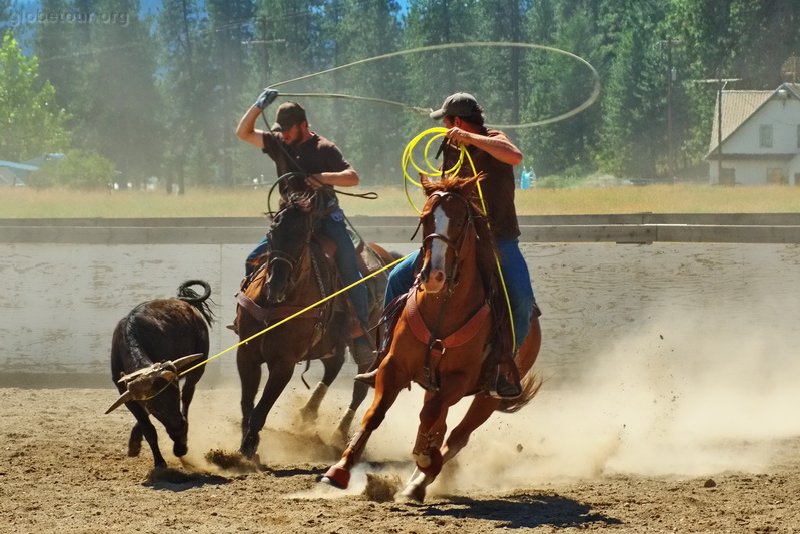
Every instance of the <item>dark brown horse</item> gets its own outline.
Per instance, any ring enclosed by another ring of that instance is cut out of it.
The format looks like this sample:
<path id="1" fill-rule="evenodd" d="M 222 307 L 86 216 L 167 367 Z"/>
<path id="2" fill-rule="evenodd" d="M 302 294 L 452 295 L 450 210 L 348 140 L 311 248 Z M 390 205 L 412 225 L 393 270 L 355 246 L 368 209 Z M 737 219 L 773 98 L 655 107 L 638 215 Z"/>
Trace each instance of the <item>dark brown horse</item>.
<path id="1" fill-rule="evenodd" d="M 270 410 L 292 377 L 296 364 L 304 360 L 322 359 L 324 375 L 305 407 L 300 411 L 305 421 L 315 419 L 320 402 L 344 363 L 346 347 L 352 342 L 353 321 L 347 294 L 342 294 L 241 345 L 237 352 L 237 365 L 241 383 L 242 437 L 240 452 L 249 458 L 256 456 L 260 434 Z M 326 254 L 329 243 L 320 242 L 313 232 L 314 227 L 316 195 L 307 193 L 289 193 L 273 220 L 269 235 L 270 248 L 262 267 L 256 271 L 237 296 L 237 322 L 240 339 L 245 340 L 266 328 L 335 293 L 340 288 L 331 253 Z M 369 387 L 355 381 L 350 406 L 341 419 L 333 438 L 346 442 L 355 411 L 366 396 Z M 380 315 L 380 305 L 387 277 L 383 274 L 368 280 L 371 305 L 371 323 L 375 324 Z M 364 247 L 361 257 L 367 269 L 373 271 L 384 264 L 381 255 L 386 254 L 379 246 Z M 351 346 L 351 350 L 360 372 L 366 371 L 372 363 L 372 353 L 361 354 Z M 268 376 L 260 399 L 254 403 L 261 380 L 261 364 L 267 364 Z"/>
<path id="2" fill-rule="evenodd" d="M 541 334 L 537 317 L 533 317 L 530 331 L 517 356 L 516 363 L 523 380 L 523 395 L 513 400 L 498 400 L 488 394 L 490 381 L 486 378 L 493 363 L 490 353 L 498 344 L 493 329 L 496 323 L 507 320 L 504 310 L 490 302 L 496 268 L 494 243 L 485 218 L 470 200 L 476 181 L 472 180 L 450 179 L 434 183 L 423 179 L 424 192 L 429 196 L 421 217 L 424 239 L 420 256 L 423 260 L 418 281 L 410 292 L 398 317 L 388 352 L 378 368 L 373 402 L 363 419 L 360 431 L 352 437 L 339 462 L 328 470 L 323 481 L 341 488 L 348 487 L 351 468 L 358 462 L 371 434 L 379 425 L 400 391 L 414 381 L 427 390 L 420 416 L 420 423 L 413 451 L 417 469 L 402 494 L 407 498 L 423 502 L 427 486 L 435 480 L 444 463 L 456 455 L 467 443 L 472 432 L 487 420 L 494 411 L 512 412 L 518 410 L 533 398 L 541 382 L 531 371 L 540 347 Z M 445 440 L 447 409 L 469 394 L 476 394 L 465 416 Z"/>

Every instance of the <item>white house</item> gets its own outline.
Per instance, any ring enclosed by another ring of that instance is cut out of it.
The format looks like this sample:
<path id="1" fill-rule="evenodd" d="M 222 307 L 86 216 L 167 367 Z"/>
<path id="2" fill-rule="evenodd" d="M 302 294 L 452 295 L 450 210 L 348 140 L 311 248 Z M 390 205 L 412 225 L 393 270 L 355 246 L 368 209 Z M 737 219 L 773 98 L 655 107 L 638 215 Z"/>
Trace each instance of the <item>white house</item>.
<path id="1" fill-rule="evenodd" d="M 800 84 L 785 83 L 771 91 L 751 91 L 727 90 L 717 94 L 721 101 L 721 113 L 718 112 L 720 101 L 716 103 L 710 146 L 706 159 L 709 163 L 710 183 L 729 185 L 764 185 L 771 184 L 800 185 Z M 722 151 L 718 143 L 720 115 L 721 119 Z"/>

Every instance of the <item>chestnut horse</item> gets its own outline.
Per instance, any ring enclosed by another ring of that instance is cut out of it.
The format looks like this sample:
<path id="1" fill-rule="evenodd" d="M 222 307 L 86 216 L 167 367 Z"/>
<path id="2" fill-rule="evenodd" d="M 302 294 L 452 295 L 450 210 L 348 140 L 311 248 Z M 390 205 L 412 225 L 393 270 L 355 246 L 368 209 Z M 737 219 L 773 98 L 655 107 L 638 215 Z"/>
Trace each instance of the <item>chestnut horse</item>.
<path id="1" fill-rule="evenodd" d="M 446 178 L 440 182 L 431 182 L 423 178 L 423 188 L 429 197 L 421 216 L 424 238 L 421 252 L 422 264 L 417 281 L 407 296 L 404 308 L 399 313 L 387 354 L 378 367 L 373 403 L 363 418 L 360 431 L 353 436 L 339 461 L 327 471 L 322 481 L 340 488 L 347 488 L 352 467 L 358 462 L 371 434 L 380 424 L 400 391 L 414 381 L 426 389 L 413 455 L 417 468 L 402 493 L 402 497 L 422 502 L 428 485 L 435 480 L 445 462 L 453 458 L 467 443 L 472 432 L 485 422 L 494 411 L 514 412 L 526 405 L 538 391 L 541 381 L 532 371 L 541 343 L 541 333 L 537 316 L 532 318 L 530 331 L 515 360 L 523 381 L 523 394 L 514 400 L 500 400 L 488 395 L 490 381 L 486 379 L 488 368 L 495 364 L 489 356 L 496 340 L 492 334 L 495 323 L 508 320 L 503 308 L 490 306 L 490 286 L 495 282 L 496 264 L 494 242 L 486 220 L 471 200 L 477 179 Z M 462 421 L 453 429 L 445 442 L 447 410 L 464 397 L 476 394 Z"/>
<path id="2" fill-rule="evenodd" d="M 237 367 L 241 383 L 242 437 L 240 452 L 248 458 L 255 458 L 260 434 L 270 410 L 292 377 L 296 364 L 304 360 L 322 359 L 324 367 L 324 376 L 301 413 L 305 421 L 313 421 L 323 397 L 344 363 L 345 349 L 351 341 L 352 316 L 347 295 L 342 294 L 239 346 L 237 350 Z M 270 247 L 264 263 L 244 284 L 237 298 L 237 326 L 240 339 L 246 340 L 271 325 L 331 295 L 339 289 L 338 277 L 333 260 L 328 257 L 313 232 L 314 220 L 318 212 L 315 206 L 319 198 L 315 193 L 291 192 L 283 202 L 283 207 L 274 217 L 269 234 Z M 333 436 L 342 443 L 346 442 L 355 410 L 367 396 L 368 386 L 355 381 L 350 407 L 343 416 Z M 371 308 L 371 322 L 376 324 L 382 310 L 380 305 L 386 282 L 386 275 L 379 275 L 367 281 Z M 384 265 L 383 257 L 389 254 L 376 245 L 371 244 L 360 254 L 367 270 L 374 271 Z M 372 363 L 373 354 L 356 356 L 357 352 L 351 344 L 350 349 L 358 366 L 358 372 L 365 372 Z M 268 376 L 258 403 L 254 405 L 261 378 L 261 364 L 267 364 Z"/>

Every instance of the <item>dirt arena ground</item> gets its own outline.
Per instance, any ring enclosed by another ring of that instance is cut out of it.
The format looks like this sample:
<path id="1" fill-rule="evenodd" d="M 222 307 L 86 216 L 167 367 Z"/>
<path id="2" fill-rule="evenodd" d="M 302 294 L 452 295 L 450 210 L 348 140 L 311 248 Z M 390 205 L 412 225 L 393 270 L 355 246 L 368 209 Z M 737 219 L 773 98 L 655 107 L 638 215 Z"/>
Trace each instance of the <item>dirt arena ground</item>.
<path id="1" fill-rule="evenodd" d="M 222 470 L 204 459 L 210 451 L 236 451 L 240 440 L 237 384 L 201 381 L 192 409 L 187 465 L 173 456 L 166 432 L 158 425 L 161 447 L 171 468 L 165 473 L 151 474 L 152 458 L 146 443 L 139 458 L 126 457 L 126 444 L 133 418 L 124 408 L 102 415 L 117 396 L 110 383 L 102 389 L 0 387 L 0 532 L 148 532 L 481 533 L 499 530 L 526 532 L 610 531 L 624 533 L 663 532 L 800 532 L 800 387 L 798 270 L 800 247 L 773 249 L 732 245 L 713 249 L 698 245 L 679 258 L 672 247 L 615 250 L 605 257 L 589 246 L 568 258 L 554 246 L 536 249 L 537 293 L 545 311 L 543 326 L 545 337 L 540 369 L 547 382 L 533 403 L 517 414 L 494 416 L 436 482 L 423 506 L 384 500 L 367 481 L 368 473 L 391 489 L 399 488 L 413 470 L 411 455 L 421 391 L 404 392 L 368 445 L 366 461 L 354 474 L 350 490 L 338 491 L 316 481 L 341 452 L 328 438 L 349 396 L 347 378 L 342 375 L 325 400 L 317 426 L 301 430 L 293 418 L 308 394 L 296 376 L 268 419 L 259 450 L 263 470 Z M 696 285 L 677 287 L 677 279 L 697 279 Z M 585 324 L 587 340 L 573 325 Z M 451 421 L 464 409 L 458 405 Z"/>
<path id="2" fill-rule="evenodd" d="M 161 443 L 171 469 L 162 475 L 151 474 L 152 460 L 146 443 L 139 458 L 126 457 L 126 441 L 132 418 L 124 408 L 104 417 L 101 412 L 116 398 L 112 389 L 0 389 L 2 444 L 0 451 L 0 532 L 353 532 L 480 533 L 502 529 L 537 532 L 608 529 L 617 532 L 800 532 L 800 440 L 797 436 L 795 406 L 782 406 L 786 392 L 762 391 L 764 384 L 749 383 L 748 398 L 725 397 L 711 385 L 690 399 L 666 386 L 664 395 L 648 399 L 644 391 L 634 392 L 623 409 L 610 410 L 618 401 L 608 384 L 596 385 L 603 398 L 564 389 L 543 390 L 537 404 L 518 414 L 498 416 L 478 432 L 470 446 L 436 484 L 424 506 L 384 502 L 376 492 L 365 492 L 367 471 L 395 490 L 412 470 L 410 455 L 418 389 L 405 393 L 370 444 L 367 462 L 356 472 L 350 489 L 343 492 L 317 483 L 318 477 L 338 455 L 338 449 L 324 443 L 346 395 L 333 390 L 316 429 L 302 434 L 292 426 L 291 416 L 305 392 L 296 390 L 279 406 L 268 430 L 262 432 L 261 455 L 264 471 L 222 471 L 204 459 L 209 450 L 234 451 L 238 444 L 237 389 L 201 390 L 193 407 L 188 464 L 184 465 L 171 455 L 171 442 L 160 429 Z M 794 428 L 778 431 L 791 413 Z M 784 382 L 797 385 L 794 371 Z"/>

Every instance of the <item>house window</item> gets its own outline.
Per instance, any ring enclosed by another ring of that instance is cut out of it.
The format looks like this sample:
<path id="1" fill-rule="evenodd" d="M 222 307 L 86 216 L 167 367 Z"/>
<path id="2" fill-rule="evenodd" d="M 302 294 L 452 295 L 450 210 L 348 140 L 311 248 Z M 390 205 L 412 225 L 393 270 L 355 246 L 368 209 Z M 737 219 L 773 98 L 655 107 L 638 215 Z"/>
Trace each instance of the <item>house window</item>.
<path id="1" fill-rule="evenodd" d="M 761 125 L 759 129 L 760 143 L 760 147 L 765 148 L 771 148 L 773 145 L 773 130 L 772 125 Z"/>

